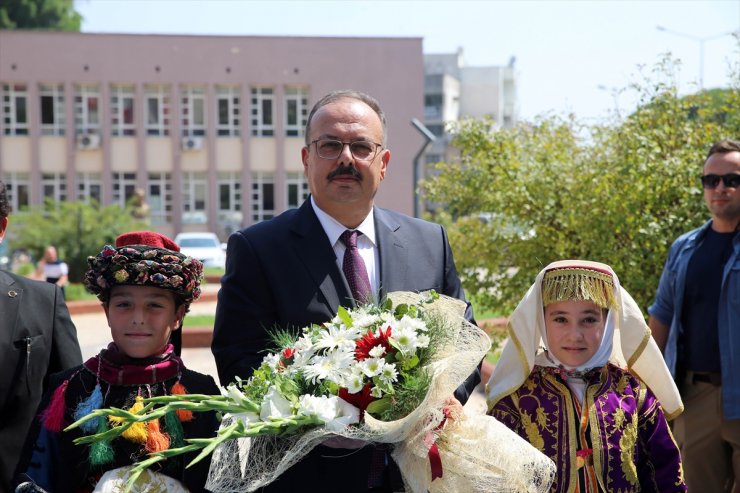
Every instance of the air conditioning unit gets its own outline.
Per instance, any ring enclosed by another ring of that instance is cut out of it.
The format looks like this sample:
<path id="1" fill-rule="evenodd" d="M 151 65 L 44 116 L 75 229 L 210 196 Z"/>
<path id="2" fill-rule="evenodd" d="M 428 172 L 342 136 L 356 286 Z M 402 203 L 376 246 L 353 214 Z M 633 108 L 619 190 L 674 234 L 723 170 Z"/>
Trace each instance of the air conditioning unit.
<path id="1" fill-rule="evenodd" d="M 77 145 L 78 149 L 83 150 L 89 150 L 98 149 L 100 146 L 100 135 L 96 134 L 81 134 L 77 136 Z"/>
<path id="2" fill-rule="evenodd" d="M 186 151 L 197 150 L 203 148 L 203 139 L 200 137 L 194 137 L 183 137 L 181 142 L 181 146 L 182 150 Z"/>

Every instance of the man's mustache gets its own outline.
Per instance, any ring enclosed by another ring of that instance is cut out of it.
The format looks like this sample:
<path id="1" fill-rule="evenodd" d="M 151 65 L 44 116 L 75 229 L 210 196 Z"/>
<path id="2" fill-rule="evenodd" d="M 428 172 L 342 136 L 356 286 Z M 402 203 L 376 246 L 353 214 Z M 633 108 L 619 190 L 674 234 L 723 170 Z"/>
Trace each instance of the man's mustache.
<path id="1" fill-rule="evenodd" d="M 337 177 L 345 175 L 351 176 L 359 181 L 362 181 L 362 176 L 357 169 L 352 166 L 341 166 L 336 169 L 327 175 L 327 180 L 332 180 Z"/>

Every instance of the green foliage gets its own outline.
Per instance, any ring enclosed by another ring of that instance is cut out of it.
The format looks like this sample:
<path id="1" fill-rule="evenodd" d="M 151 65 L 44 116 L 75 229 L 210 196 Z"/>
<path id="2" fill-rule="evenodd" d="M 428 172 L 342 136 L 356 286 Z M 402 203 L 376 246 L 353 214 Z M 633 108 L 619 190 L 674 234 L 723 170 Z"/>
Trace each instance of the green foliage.
<path id="1" fill-rule="evenodd" d="M 185 318 L 183 322 L 183 327 L 186 328 L 190 327 L 199 328 L 213 328 L 215 321 L 215 315 L 208 314 L 204 315 L 198 315 L 188 314 Z"/>
<path id="2" fill-rule="evenodd" d="M 66 301 L 94 300 L 98 299 L 96 296 L 88 292 L 83 284 L 79 283 L 69 283 L 65 288 L 65 297 Z"/>
<path id="3" fill-rule="evenodd" d="M 79 32 L 82 19 L 79 13 L 74 10 L 73 0 L 3 0 L 0 10 L 0 29 L 32 29 Z"/>
<path id="4" fill-rule="evenodd" d="M 36 258 L 40 258 L 47 245 L 57 246 L 59 257 L 69 265 L 69 282 L 81 282 L 87 267 L 87 257 L 99 253 L 105 244 L 114 244 L 116 237 L 124 232 L 142 229 L 144 224 L 133 219 L 129 210 L 121 208 L 117 205 L 102 207 L 95 203 L 87 204 L 80 202 L 61 202 L 47 201 L 43 207 L 33 207 L 28 212 L 12 215 L 13 248 L 27 248 Z"/>
<path id="5" fill-rule="evenodd" d="M 460 162 L 439 164 L 439 174 L 423 184 L 429 200 L 445 204 L 441 222 L 449 224 L 449 234 L 464 285 L 482 304 L 481 309 L 505 313 L 511 312 L 543 266 L 558 259 L 579 258 L 603 262 L 613 266 L 623 285 L 644 309 L 651 303 L 669 246 L 678 235 L 703 223 L 708 217 L 698 179 L 708 147 L 717 140 L 740 136 L 740 97 L 738 73 L 733 75 L 733 89 L 703 92 L 687 97 L 678 97 L 673 82 L 676 63 L 666 58 L 643 80 L 632 86 L 640 98 L 640 108 L 622 122 L 593 126 L 582 125 L 573 118 L 544 117 L 512 129 L 494 130 L 491 120 L 464 121 L 458 128 L 454 144 L 460 151 Z"/>
<path id="6" fill-rule="evenodd" d="M 382 405 L 381 410 L 380 419 L 384 421 L 393 421 L 408 415 L 419 406 L 426 396 L 432 381 L 432 374 L 426 369 L 415 373 L 407 373 L 395 386 L 395 390 L 394 394 L 388 394 L 390 402 L 389 405 Z"/>
<path id="7" fill-rule="evenodd" d="M 35 268 L 33 264 L 29 262 L 30 263 L 25 263 L 18 266 L 14 271 L 17 274 L 23 276 L 33 276 L 35 272 Z"/>

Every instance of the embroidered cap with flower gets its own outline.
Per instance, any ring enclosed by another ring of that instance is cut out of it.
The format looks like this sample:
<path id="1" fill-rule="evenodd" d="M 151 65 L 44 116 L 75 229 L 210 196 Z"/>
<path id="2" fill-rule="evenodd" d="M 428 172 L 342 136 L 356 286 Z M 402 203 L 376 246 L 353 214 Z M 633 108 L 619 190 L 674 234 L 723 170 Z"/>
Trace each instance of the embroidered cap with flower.
<path id="1" fill-rule="evenodd" d="M 200 282 L 202 278 L 203 266 L 200 261 L 180 253 L 179 248 L 170 238 L 157 232 L 147 231 L 138 231 L 121 234 L 116 240 L 116 246 L 106 245 L 98 255 L 88 257 L 89 270 L 86 272 L 84 281 L 87 289 L 102 301 L 107 301 L 112 287 L 116 285 L 134 285 L 151 286 L 171 290 L 180 297 L 187 307 L 200 296 Z"/>

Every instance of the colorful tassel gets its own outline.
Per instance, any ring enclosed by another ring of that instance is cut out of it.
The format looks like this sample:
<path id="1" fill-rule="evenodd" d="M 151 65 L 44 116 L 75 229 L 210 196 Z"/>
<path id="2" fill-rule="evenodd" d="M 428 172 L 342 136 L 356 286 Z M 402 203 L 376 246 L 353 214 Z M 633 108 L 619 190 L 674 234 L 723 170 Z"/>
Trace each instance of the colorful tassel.
<path id="1" fill-rule="evenodd" d="M 54 392 L 49 406 L 42 412 L 41 421 L 46 429 L 53 432 L 60 432 L 64 427 L 65 421 L 64 417 L 65 409 L 65 396 L 66 390 L 69 384 L 69 380 L 65 380 Z"/>
<path id="2" fill-rule="evenodd" d="M 181 422 L 188 422 L 194 420 L 193 412 L 189 410 L 179 409 L 176 411 L 177 415 Z M 187 394 L 188 392 L 184 385 L 178 380 L 171 388 L 171 395 L 180 395 Z"/>
<path id="3" fill-rule="evenodd" d="M 103 397 L 100 384 L 98 383 L 89 397 L 81 401 L 76 408 L 74 414 L 74 419 L 78 420 L 88 415 L 102 406 L 103 402 Z M 81 429 L 88 434 L 95 432 L 98 427 L 99 427 L 100 417 L 95 417 L 85 422 L 81 425 Z"/>
<path id="4" fill-rule="evenodd" d="M 145 422 L 137 422 L 132 425 L 122 433 L 122 436 L 128 440 L 136 443 L 145 444 L 147 443 L 147 427 Z M 142 396 L 136 396 L 134 405 L 127 411 L 134 414 L 136 414 L 144 408 Z M 109 416 L 109 421 L 114 424 L 119 425 L 123 422 L 123 418 Z"/>
<path id="5" fill-rule="evenodd" d="M 185 445 L 184 438 L 184 431 L 180 421 L 175 412 L 171 411 L 165 414 L 164 419 L 164 423 L 170 439 L 171 445 L 174 448 L 178 448 Z"/>
<path id="6" fill-rule="evenodd" d="M 111 463 L 114 459 L 114 451 L 109 440 L 106 440 L 93 443 L 90 448 L 89 457 L 90 464 L 94 466 L 99 466 Z M 102 420 L 98 420 L 98 426 L 95 433 L 102 433 L 108 430 L 107 421 L 100 419 Z"/>
<path id="7" fill-rule="evenodd" d="M 170 447 L 170 438 L 166 433 L 162 433 L 158 419 L 155 419 L 147 423 L 148 436 L 145 448 L 147 452 L 152 453 L 160 452 L 166 450 Z"/>

